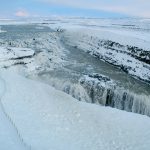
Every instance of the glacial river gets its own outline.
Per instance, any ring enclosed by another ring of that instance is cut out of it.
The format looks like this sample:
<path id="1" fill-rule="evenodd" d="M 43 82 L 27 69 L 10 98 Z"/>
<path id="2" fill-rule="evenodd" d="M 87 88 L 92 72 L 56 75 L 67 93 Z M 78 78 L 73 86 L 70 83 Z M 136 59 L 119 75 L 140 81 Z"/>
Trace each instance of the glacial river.
<path id="1" fill-rule="evenodd" d="M 99 99 L 98 104 L 103 105 L 109 106 L 124 110 L 138 113 L 143 114 L 150 116 L 150 85 L 147 84 L 132 77 L 121 70 L 90 55 L 82 50 L 75 47 L 72 47 L 68 45 L 67 41 L 63 35 L 63 33 L 58 33 L 58 36 L 60 36 L 60 42 L 62 46 L 65 50 L 64 52 L 66 56 L 65 59 L 66 63 L 64 63 L 63 67 L 57 68 L 51 71 L 47 72 L 43 72 L 39 74 L 39 79 L 44 82 L 48 83 L 56 88 L 56 89 L 61 90 L 71 95 L 79 100 L 83 100 L 87 98 L 89 99 L 88 102 L 93 102 L 97 103 L 97 100 L 91 100 L 91 92 L 94 92 L 94 94 L 101 95 L 106 98 L 103 100 Z M 47 27 L 39 28 L 34 25 L 8 25 L 6 26 L 2 26 L 2 29 L 7 31 L 7 33 L 1 33 L 0 36 L 1 39 L 24 39 L 30 37 L 36 37 L 37 32 L 43 33 L 56 32 Z M 79 81 L 84 75 L 93 74 L 91 73 L 95 73 L 106 76 L 113 80 L 117 84 L 115 89 L 109 89 L 104 87 L 94 86 L 96 89 L 90 88 L 93 91 L 89 91 L 89 88 L 81 85 Z M 98 93 L 97 91 L 101 92 L 103 93 Z"/>

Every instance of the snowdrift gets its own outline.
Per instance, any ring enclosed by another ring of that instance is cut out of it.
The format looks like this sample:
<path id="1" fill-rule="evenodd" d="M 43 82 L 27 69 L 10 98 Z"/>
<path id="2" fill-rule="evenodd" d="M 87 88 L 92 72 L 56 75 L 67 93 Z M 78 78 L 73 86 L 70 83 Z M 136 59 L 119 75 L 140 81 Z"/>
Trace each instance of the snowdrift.
<path id="1" fill-rule="evenodd" d="M 118 149 L 123 150 L 149 150 L 150 144 L 149 140 L 150 138 L 150 120 L 148 117 L 136 114 L 125 112 L 115 109 L 80 102 L 68 95 L 60 91 L 58 91 L 48 85 L 27 79 L 9 71 L 1 71 L 0 80 L 0 88 L 1 106 L 4 107 L 0 109 L 0 132 L 0 143 L 0 148 L 4 150 L 12 149 L 13 150 L 27 149 L 40 150 L 67 150 L 65 149 L 74 150 L 98 150 L 102 149 L 109 150 L 114 150 Z"/>

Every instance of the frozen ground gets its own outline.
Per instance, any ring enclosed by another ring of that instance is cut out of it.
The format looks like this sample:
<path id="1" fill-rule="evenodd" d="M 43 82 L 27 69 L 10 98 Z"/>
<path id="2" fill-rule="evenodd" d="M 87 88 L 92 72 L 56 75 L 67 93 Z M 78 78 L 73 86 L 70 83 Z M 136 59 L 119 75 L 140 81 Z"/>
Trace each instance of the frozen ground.
<path id="1" fill-rule="evenodd" d="M 149 129 L 150 125 L 150 121 L 148 117 L 140 115 L 124 112 L 114 109 L 89 104 L 76 101 L 76 100 L 64 93 L 56 90 L 48 85 L 26 79 L 20 76 L 9 71 L 1 71 L 0 90 L 1 88 L 1 104 L 9 117 L 11 121 L 9 121 L 5 114 L 2 114 L 3 111 L 1 109 L 1 118 L 1 122 L 0 129 L 2 130 L 7 127 L 6 132 L 1 132 L 2 135 L 0 139 L 1 147 L 3 150 L 7 150 L 10 146 L 12 150 L 28 149 L 39 150 L 43 149 L 46 150 L 52 149 L 55 150 L 63 150 L 67 149 L 74 150 L 97 150 L 101 149 L 110 150 L 114 150 L 118 149 L 123 150 L 149 150 L 150 142 L 149 143 L 150 135 Z M 16 128 L 18 133 L 14 132 Z"/>

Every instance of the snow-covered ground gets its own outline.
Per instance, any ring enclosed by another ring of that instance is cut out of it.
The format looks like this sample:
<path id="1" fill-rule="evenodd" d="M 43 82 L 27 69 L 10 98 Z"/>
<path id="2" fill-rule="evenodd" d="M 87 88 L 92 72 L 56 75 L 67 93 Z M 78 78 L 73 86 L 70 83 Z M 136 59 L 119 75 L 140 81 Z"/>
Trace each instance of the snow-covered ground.
<path id="1" fill-rule="evenodd" d="M 85 51 L 96 57 L 121 68 L 126 72 L 141 79 L 149 82 L 150 78 L 149 51 L 150 53 L 149 34 L 149 20 L 139 20 L 142 22 L 137 26 L 137 20 L 120 20 L 116 23 L 112 20 L 98 19 L 61 18 L 49 20 L 39 20 L 39 26 L 35 25 L 35 30 L 44 30 L 45 26 L 50 27 L 59 32 L 45 32 L 34 34 L 24 33 L 18 38 L 10 38 L 13 34 L 7 36 L 2 32 L 0 34 L 4 34 L 0 40 L 0 149 L 5 150 L 11 149 L 14 150 L 22 150 L 26 149 L 35 150 L 102 150 L 149 150 L 150 144 L 150 118 L 146 116 L 127 112 L 111 108 L 78 101 L 67 94 L 57 90 L 47 84 L 25 78 L 25 76 L 32 76 L 33 80 L 35 75 L 48 72 L 57 68 L 61 68 L 66 62 L 64 61 L 65 55 L 65 50 L 61 42 L 61 38 L 67 44 Z M 108 77 L 90 72 L 92 75 L 83 75 L 79 82 L 82 85 L 73 87 L 72 93 L 81 96 L 79 93 L 85 92 L 84 86 L 91 88 L 90 84 L 92 84 L 92 88 L 98 86 L 105 92 L 107 91 L 107 98 L 101 100 L 107 104 L 113 102 L 110 100 L 111 94 L 108 87 L 116 89 L 116 83 Z M 119 101 L 117 104 L 123 103 L 125 108 L 128 104 L 123 99 L 131 100 L 135 104 L 133 108 L 138 108 L 138 113 L 149 114 L 150 110 L 149 102 L 147 97 L 141 102 L 141 97 L 136 95 L 134 100 L 132 94 L 129 98 L 126 92 L 124 97 L 120 96 L 121 102 Z M 0 20 L 0 24 L 17 24 L 19 29 L 19 24 L 29 24 L 29 21 L 14 21 L 6 20 L 6 22 Z M 99 95 L 92 95 L 97 104 L 99 103 Z M 92 93 L 100 92 L 95 88 Z M 61 82 L 57 83 L 59 87 L 63 86 Z M 37 21 L 31 21 L 30 25 Z M 86 98 L 87 94 L 84 101 L 88 101 Z M 78 91 L 74 90 L 78 87 Z"/>
<path id="2" fill-rule="evenodd" d="M 40 150 L 42 149 L 47 150 L 51 149 L 56 150 L 63 150 L 67 149 L 74 150 L 97 150 L 101 149 L 110 150 L 114 150 L 118 149 L 123 150 L 149 150 L 150 144 L 149 140 L 150 138 L 150 133 L 149 129 L 150 125 L 150 120 L 148 117 L 131 113 L 123 112 L 119 110 L 89 104 L 76 101 L 76 100 L 64 93 L 56 90 L 48 85 L 37 82 L 27 79 L 9 71 L 1 71 L 0 83 L 1 95 L 1 105 L 3 105 L 4 109 L 7 113 L 7 116 L 1 113 L 0 122 L 0 130 L 6 128 L 6 132 L 1 132 L 2 136 L 0 138 L 0 146 L 3 150 L 7 150 L 10 146 L 12 150 L 17 150 L 23 149 L 21 146 L 27 149 Z M 9 115 L 10 120 L 6 119 Z M 17 128 L 17 133 L 14 132 Z"/>

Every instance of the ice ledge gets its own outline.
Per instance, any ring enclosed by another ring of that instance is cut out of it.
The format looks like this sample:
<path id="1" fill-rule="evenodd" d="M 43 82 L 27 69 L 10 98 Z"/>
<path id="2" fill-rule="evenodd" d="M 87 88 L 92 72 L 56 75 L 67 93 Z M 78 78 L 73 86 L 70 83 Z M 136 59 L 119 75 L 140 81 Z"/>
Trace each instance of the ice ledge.
<path id="1" fill-rule="evenodd" d="M 35 54 L 34 50 L 27 48 L 23 48 L 9 47 L 0 47 L 0 61 L 4 61 L 13 59 L 17 59 L 21 58 L 19 59 L 26 57 L 31 57 Z"/>

